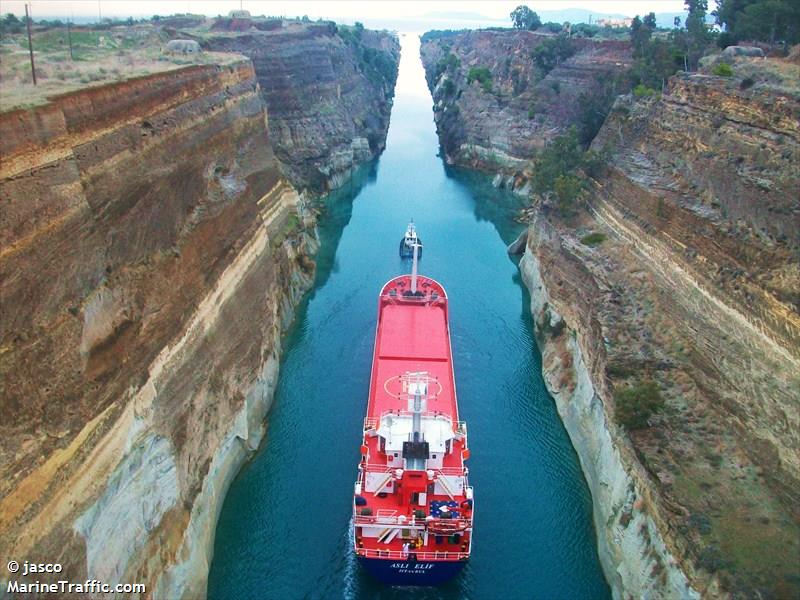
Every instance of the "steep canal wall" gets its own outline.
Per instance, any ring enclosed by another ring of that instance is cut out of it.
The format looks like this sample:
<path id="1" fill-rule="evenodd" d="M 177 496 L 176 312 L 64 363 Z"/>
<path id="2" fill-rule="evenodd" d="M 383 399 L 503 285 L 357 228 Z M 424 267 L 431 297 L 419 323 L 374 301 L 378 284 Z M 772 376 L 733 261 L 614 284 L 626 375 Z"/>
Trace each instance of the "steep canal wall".
<path id="1" fill-rule="evenodd" d="M 293 318 L 294 308 L 313 280 L 316 233 L 306 197 L 288 180 L 274 150 L 263 91 L 252 62 L 245 58 L 231 64 L 193 66 L 67 94 L 39 107 L 0 114 L 0 225 L 0 407 L 4 416 L 0 444 L 0 553 L 12 559 L 63 564 L 58 580 L 144 583 L 154 597 L 195 597 L 204 595 L 216 520 L 227 487 L 245 458 L 259 445 L 277 376 L 282 333 Z M 392 81 L 374 89 L 387 114 Z M 316 133 L 342 139 L 353 133 L 333 127 Z M 352 164 L 372 158 L 382 145 L 353 157 Z M 311 182 L 296 177 L 297 186 L 312 188 Z M 327 100 L 336 107 L 337 96 L 328 93 Z M 9 578 L 4 561 L 0 578 Z"/>
<path id="2" fill-rule="evenodd" d="M 531 294 L 545 378 L 579 456 L 592 493 L 601 561 L 616 597 L 675 597 L 797 594 L 796 567 L 786 553 L 798 553 L 797 489 L 798 373 L 800 320 L 796 292 L 800 274 L 796 234 L 800 220 L 797 178 L 800 72 L 792 61 L 736 59 L 733 78 L 715 77 L 710 71 L 673 77 L 659 96 L 647 99 L 620 97 L 592 145 L 608 157 L 608 170 L 589 182 L 582 208 L 566 215 L 547 197 L 533 197 L 528 187 L 538 148 L 570 124 L 575 93 L 539 119 L 518 100 L 541 75 L 537 70 L 529 47 L 546 42 L 526 32 L 485 33 L 434 38 L 422 47 L 441 142 L 449 161 L 498 173 L 494 181 L 531 198 L 531 216 L 520 269 Z M 582 47 L 536 82 L 531 96 L 542 106 L 557 91 L 571 89 L 577 76 L 604 70 L 609 76 L 625 63 L 600 45 Z M 491 85 L 469 77 L 470 68 L 487 68 Z"/>
<path id="3" fill-rule="evenodd" d="M 537 219 L 531 226 L 520 268 L 523 280 L 531 295 L 531 310 L 542 355 L 543 376 L 578 455 L 593 498 L 593 512 L 600 560 L 615 597 L 698 598 L 676 557 L 681 555 L 666 545 L 660 533 L 657 510 L 658 494 L 651 484 L 647 472 L 639 464 L 634 451 L 605 408 L 602 398 L 610 392 L 605 377 L 602 333 L 589 308 L 593 296 L 598 290 L 576 259 L 559 245 L 559 238 L 544 219 Z"/>

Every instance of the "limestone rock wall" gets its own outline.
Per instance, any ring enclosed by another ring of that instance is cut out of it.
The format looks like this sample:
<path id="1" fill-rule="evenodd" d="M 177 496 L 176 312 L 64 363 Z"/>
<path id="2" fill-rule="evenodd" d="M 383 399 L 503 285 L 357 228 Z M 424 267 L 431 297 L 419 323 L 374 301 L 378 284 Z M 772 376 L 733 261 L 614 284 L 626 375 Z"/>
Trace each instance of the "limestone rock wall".
<path id="1" fill-rule="evenodd" d="M 593 497 L 593 516 L 597 529 L 599 557 L 615 598 L 697 598 L 679 563 L 665 544 L 658 529 L 658 498 L 648 480 L 647 474 L 637 463 L 631 447 L 623 442 L 604 406 L 602 394 L 607 392 L 603 370 L 605 357 L 600 327 L 591 310 L 585 310 L 598 290 L 590 276 L 576 259 L 565 251 L 558 236 L 545 219 L 539 219 L 530 227 L 525 253 L 520 263 L 522 277 L 531 294 L 531 310 L 537 329 L 537 339 L 541 348 L 544 379 L 555 400 L 558 411 L 573 442 Z"/>
<path id="2" fill-rule="evenodd" d="M 245 59 L 230 66 L 195 66 L 67 94 L 37 108 L 0 114 L 0 367 L 0 554 L 22 560 L 63 563 L 60 579 L 146 583 L 148 595 L 173 598 L 203 596 L 217 518 L 226 489 L 242 462 L 260 443 L 277 376 L 282 333 L 293 317 L 294 307 L 313 281 L 316 241 L 313 212 L 284 175 L 273 148 L 266 107 L 252 63 Z"/>
<path id="3" fill-rule="evenodd" d="M 307 25 L 293 23 L 281 29 L 215 37 L 205 42 L 209 49 L 241 53 L 252 59 L 269 114 L 269 129 L 275 151 L 288 178 L 298 188 L 321 192 L 339 186 L 356 166 L 377 156 L 385 146 L 400 50 L 397 38 L 389 33 L 364 30 L 357 34 L 344 29 L 341 34 L 334 23 Z"/>
<path id="4" fill-rule="evenodd" d="M 615 75 L 623 73 L 631 63 L 630 45 L 623 41 L 596 41 L 575 37 L 569 42 L 575 53 L 561 60 L 550 70 L 540 69 L 533 57 L 534 50 L 559 38 L 554 35 L 515 30 L 500 31 L 473 31 L 426 41 L 421 44 L 421 56 L 434 102 L 434 116 L 442 147 L 449 163 L 497 171 L 524 179 L 530 174 L 530 158 L 550 140 L 578 121 L 587 101 Z M 478 80 L 469 81 L 470 70 L 484 68 L 491 74 L 491 85 L 484 88 Z"/>

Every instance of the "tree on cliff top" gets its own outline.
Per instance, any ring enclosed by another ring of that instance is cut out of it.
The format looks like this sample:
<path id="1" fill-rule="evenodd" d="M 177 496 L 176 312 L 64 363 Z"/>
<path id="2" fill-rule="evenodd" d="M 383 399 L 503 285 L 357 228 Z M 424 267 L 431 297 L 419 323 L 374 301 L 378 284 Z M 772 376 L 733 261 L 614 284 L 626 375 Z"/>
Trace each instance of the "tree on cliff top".
<path id="1" fill-rule="evenodd" d="M 751 40 L 768 42 L 773 45 L 777 43 L 792 44 L 800 42 L 800 4 L 794 0 L 718 0 L 716 9 L 713 13 L 718 24 L 725 26 L 726 32 L 720 36 L 720 46 L 725 46 L 743 40 Z"/>
<path id="2" fill-rule="evenodd" d="M 514 28 L 529 30 L 534 30 L 539 28 L 542 23 L 537 13 L 531 10 L 528 6 L 520 5 L 513 10 L 510 15 Z"/>
<path id="3" fill-rule="evenodd" d="M 18 33 L 22 32 L 24 23 L 12 13 L 7 13 L 0 21 L 0 32 L 5 33 Z"/>
<path id="4" fill-rule="evenodd" d="M 686 33 L 685 38 L 688 68 L 692 70 L 696 69 L 700 59 L 708 45 L 711 38 L 706 22 L 707 7 L 708 3 L 707 0 L 685 0 L 685 4 L 688 14 L 685 21 Z"/>
<path id="5" fill-rule="evenodd" d="M 653 32 L 656 28 L 656 20 L 655 13 L 651 12 L 642 19 L 637 15 L 633 20 L 631 24 L 630 33 L 631 40 L 635 57 L 640 57 L 643 53 L 646 45 L 651 38 Z"/>

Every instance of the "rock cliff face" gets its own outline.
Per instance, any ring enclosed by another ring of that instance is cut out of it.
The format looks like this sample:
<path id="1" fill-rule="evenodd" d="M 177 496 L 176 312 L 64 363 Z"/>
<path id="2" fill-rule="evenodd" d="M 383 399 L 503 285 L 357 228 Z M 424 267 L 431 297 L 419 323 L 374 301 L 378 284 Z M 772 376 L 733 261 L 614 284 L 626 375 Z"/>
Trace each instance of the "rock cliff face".
<path id="1" fill-rule="evenodd" d="M 343 27 L 331 23 L 310 25 L 294 24 L 272 31 L 254 31 L 244 34 L 213 37 L 205 43 L 210 49 L 238 52 L 252 59 L 270 117 L 269 126 L 274 148 L 288 178 L 300 189 L 309 188 L 317 192 L 337 187 L 348 177 L 354 167 L 377 156 L 385 146 L 400 50 L 397 38 L 387 33 Z"/>
<path id="2" fill-rule="evenodd" d="M 4 416 L 0 441 L 0 551 L 5 556 L 39 562 L 61 562 L 64 568 L 58 579 L 145 583 L 154 597 L 203 596 L 216 521 L 226 489 L 242 462 L 260 443 L 277 376 L 282 332 L 291 321 L 296 303 L 313 280 L 314 218 L 295 188 L 286 180 L 271 145 L 266 108 L 253 65 L 244 58 L 232 66 L 197 66 L 67 94 L 35 109 L 0 114 L 0 306 L 0 408 Z M 334 123 L 322 136 L 345 136 Z"/>
<path id="3" fill-rule="evenodd" d="M 636 102 L 621 98 L 594 143 L 610 151 L 611 172 L 598 182 L 586 218 L 559 228 L 561 244 L 588 270 L 601 298 L 585 309 L 602 332 L 604 361 L 606 382 L 617 390 L 646 378 L 657 381 L 667 404 L 663 412 L 650 420 L 651 426 L 626 437 L 654 487 L 663 534 L 697 589 L 722 594 L 793 596 L 798 593 L 796 557 L 800 549 L 797 507 L 800 411 L 800 305 L 797 293 L 800 276 L 800 203 L 796 165 L 800 156 L 800 69 L 780 61 L 744 61 L 735 66 L 738 72 L 753 73 L 757 84 L 742 90 L 742 77 L 729 79 L 700 74 L 673 77 L 661 98 Z M 608 240 L 592 250 L 579 241 L 589 232 L 607 234 Z M 596 391 L 610 408 L 615 394 L 603 389 L 598 372 Z M 772 72 L 785 72 L 778 86 Z"/>
<path id="4" fill-rule="evenodd" d="M 503 31 L 475 31 L 423 41 L 421 55 L 434 102 L 434 116 L 442 147 L 448 163 L 502 172 L 517 177 L 516 186 L 521 185 L 530 175 L 530 158 L 552 138 L 563 133 L 566 128 L 578 122 L 592 97 L 606 89 L 608 82 L 625 71 L 631 64 L 630 44 L 623 41 L 595 41 L 575 37 L 566 46 L 559 36 L 514 30 Z M 480 69 L 487 69 L 490 77 L 481 81 Z"/>
<path id="5" fill-rule="evenodd" d="M 619 99 L 593 144 L 610 155 L 609 173 L 593 183 L 585 209 L 568 218 L 545 202 L 536 205 L 520 269 L 531 294 L 546 381 L 578 453 L 593 496 L 600 557 L 616 597 L 692 597 L 696 596 L 789 597 L 798 594 L 796 558 L 800 541 L 797 512 L 800 344 L 800 305 L 797 294 L 800 277 L 798 176 L 800 73 L 795 64 L 739 59 L 731 80 L 704 74 L 675 76 L 660 97 L 641 100 Z M 622 390 L 655 381 L 665 406 L 650 417 L 646 427 L 625 431 L 618 402 Z M 463 125 L 491 118 L 492 112 L 461 102 L 457 118 L 437 117 L 442 143 L 450 158 L 462 163 L 464 142 L 481 137 Z M 519 146 L 507 145 L 508 155 L 528 162 L 535 147 L 524 140 Z M 524 174 L 525 164 L 503 158 L 494 170 Z M 442 82 L 433 81 L 434 100 L 441 94 Z M 492 163 L 480 160 L 470 163 L 485 169 Z"/>

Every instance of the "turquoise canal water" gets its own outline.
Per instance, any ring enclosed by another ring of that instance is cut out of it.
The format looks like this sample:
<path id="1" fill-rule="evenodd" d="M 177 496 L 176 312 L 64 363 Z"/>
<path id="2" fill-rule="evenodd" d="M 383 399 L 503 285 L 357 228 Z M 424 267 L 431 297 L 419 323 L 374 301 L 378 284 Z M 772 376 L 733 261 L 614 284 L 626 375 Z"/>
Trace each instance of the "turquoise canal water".
<path id="1" fill-rule="evenodd" d="M 319 227 L 322 241 L 315 284 L 287 337 L 277 391 L 264 444 L 231 485 L 218 522 L 208 590 L 210 599 L 246 598 L 283 599 L 306 598 L 554 599 L 609 598 L 609 592 L 598 561 L 589 493 L 576 456 L 542 380 L 540 358 L 533 337 L 528 295 L 506 247 L 522 229 L 511 220 L 519 200 L 493 189 L 485 177 L 446 167 L 438 155 L 438 144 L 416 36 L 402 36 L 403 56 L 386 151 L 377 162 L 360 171 L 349 185 L 327 199 Z M 354 561 L 349 534 L 352 495 L 367 397 L 378 294 L 383 282 L 411 268 L 397 257 L 398 242 L 412 216 L 426 248 L 419 270 L 444 284 L 450 299 L 452 344 L 461 417 L 468 422 L 471 448 L 470 477 L 477 498 L 472 559 L 458 578 L 440 588 L 390 589 L 371 579 Z"/>

